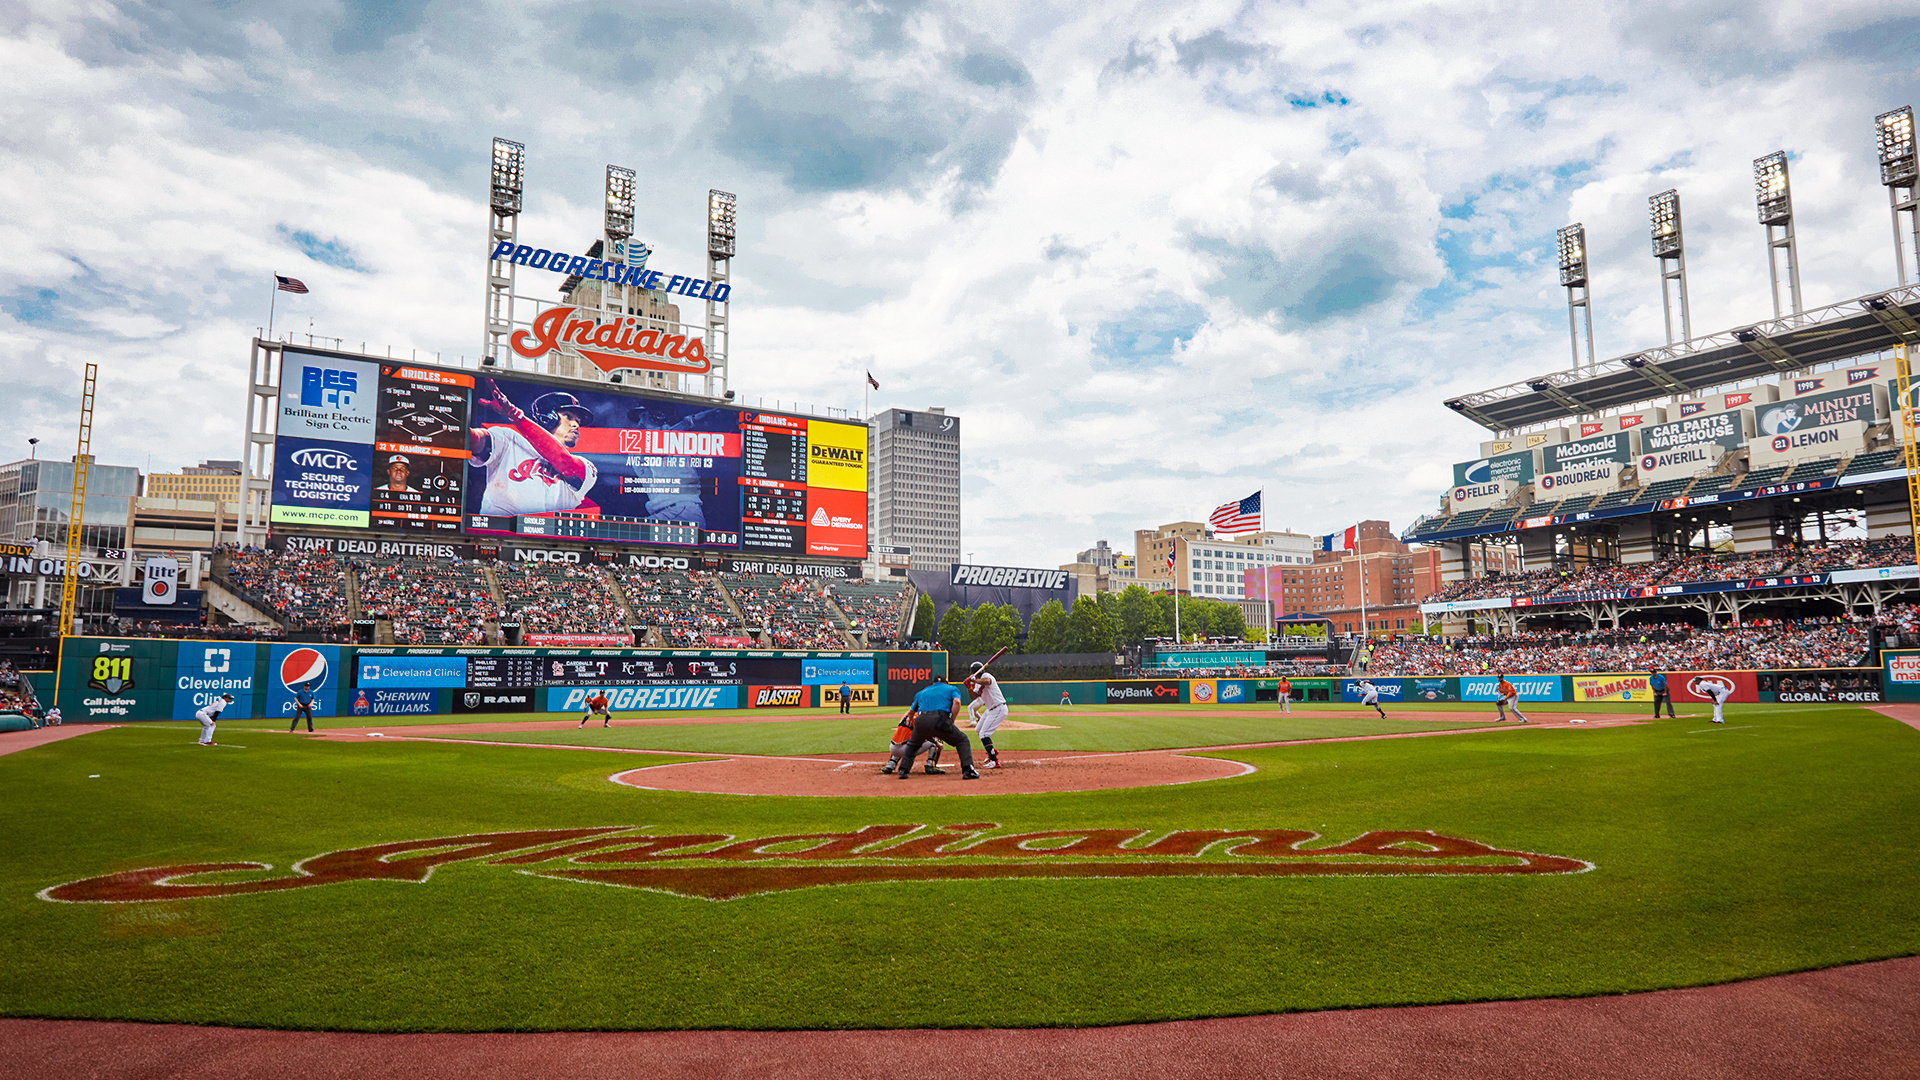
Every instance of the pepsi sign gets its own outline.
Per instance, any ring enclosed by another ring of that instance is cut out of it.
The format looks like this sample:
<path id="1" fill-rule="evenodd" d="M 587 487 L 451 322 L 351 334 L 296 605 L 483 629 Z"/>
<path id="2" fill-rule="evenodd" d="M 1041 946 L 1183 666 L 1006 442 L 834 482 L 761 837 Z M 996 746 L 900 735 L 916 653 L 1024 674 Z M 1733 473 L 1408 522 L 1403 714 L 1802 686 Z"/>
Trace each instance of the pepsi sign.
<path id="1" fill-rule="evenodd" d="M 296 693 L 305 685 L 314 696 L 314 716 L 336 716 L 341 658 L 339 645 L 278 644 L 271 647 L 268 659 L 264 715 L 271 717 L 289 717 L 293 715 Z"/>

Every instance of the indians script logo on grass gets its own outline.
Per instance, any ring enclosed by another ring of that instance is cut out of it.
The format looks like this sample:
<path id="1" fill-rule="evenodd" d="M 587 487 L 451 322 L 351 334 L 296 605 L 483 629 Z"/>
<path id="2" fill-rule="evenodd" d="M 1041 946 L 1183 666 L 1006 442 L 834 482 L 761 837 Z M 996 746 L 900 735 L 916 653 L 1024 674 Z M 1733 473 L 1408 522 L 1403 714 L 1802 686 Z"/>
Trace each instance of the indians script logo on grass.
<path id="1" fill-rule="evenodd" d="M 256 862 L 191 863 L 132 870 L 55 885 L 37 894 L 44 900 L 73 903 L 117 903 L 233 896 L 365 880 L 427 881 L 437 866 L 463 861 L 510 867 L 522 873 L 718 900 L 818 886 L 941 880 L 1107 878 L 1571 874 L 1593 868 L 1579 859 L 1506 849 L 1423 830 L 1370 831 L 1344 843 L 1314 846 L 1318 833 L 1287 829 L 1199 830 L 1081 829 L 1002 834 L 993 822 L 945 825 L 870 825 L 854 831 L 780 835 L 742 839 L 726 834 L 657 835 L 626 826 L 475 834 L 391 843 L 323 854 L 292 865 L 291 873 L 262 877 L 273 866 Z"/>

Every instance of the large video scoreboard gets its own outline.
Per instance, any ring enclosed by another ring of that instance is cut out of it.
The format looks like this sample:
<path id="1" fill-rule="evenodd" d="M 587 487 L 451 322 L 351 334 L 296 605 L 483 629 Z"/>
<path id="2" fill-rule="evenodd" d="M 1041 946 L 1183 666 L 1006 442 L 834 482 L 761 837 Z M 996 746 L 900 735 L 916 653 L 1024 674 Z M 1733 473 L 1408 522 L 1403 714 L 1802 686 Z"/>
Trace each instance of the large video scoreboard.
<path id="1" fill-rule="evenodd" d="M 867 434 L 865 426 L 644 394 L 518 373 L 494 375 L 422 365 L 355 359 L 288 346 L 284 351 L 270 519 L 278 525 L 555 539 L 707 548 L 750 556 L 863 558 L 867 552 Z"/>

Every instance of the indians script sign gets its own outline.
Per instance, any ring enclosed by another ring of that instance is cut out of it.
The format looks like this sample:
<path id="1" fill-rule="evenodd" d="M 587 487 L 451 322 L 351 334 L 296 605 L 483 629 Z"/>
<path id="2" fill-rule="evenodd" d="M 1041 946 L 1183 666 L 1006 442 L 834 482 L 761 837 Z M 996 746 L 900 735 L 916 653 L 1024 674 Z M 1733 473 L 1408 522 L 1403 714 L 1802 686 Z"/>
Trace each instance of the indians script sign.
<path id="1" fill-rule="evenodd" d="M 116 903 L 235 896 L 366 880 L 425 882 L 439 865 L 464 861 L 511 867 L 530 874 L 719 900 L 818 886 L 937 880 L 1103 878 L 1569 874 L 1591 870 L 1591 864 L 1572 858 L 1497 848 L 1481 842 L 1418 830 L 1370 831 L 1344 843 L 1317 845 L 1319 834 L 1300 830 L 1199 830 L 1081 829 L 1002 834 L 992 822 L 938 826 L 870 825 L 854 831 L 739 838 L 724 834 L 658 835 L 623 826 L 477 834 L 390 843 L 323 854 L 295 863 L 287 873 L 263 877 L 271 865 L 246 861 L 155 866 L 74 881 L 42 890 L 41 899 L 72 903 Z"/>

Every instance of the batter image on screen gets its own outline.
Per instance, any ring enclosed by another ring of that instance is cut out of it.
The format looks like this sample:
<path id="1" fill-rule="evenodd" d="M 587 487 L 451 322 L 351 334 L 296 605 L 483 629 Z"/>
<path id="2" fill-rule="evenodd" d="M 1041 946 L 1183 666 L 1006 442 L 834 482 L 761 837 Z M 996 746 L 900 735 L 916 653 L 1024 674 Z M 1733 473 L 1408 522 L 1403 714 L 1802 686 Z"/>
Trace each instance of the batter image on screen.
<path id="1" fill-rule="evenodd" d="M 562 390 L 509 378 L 480 379 L 474 391 L 471 468 L 484 471 L 485 481 L 467 484 L 468 531 L 553 537 L 734 547 L 739 546 L 741 441 L 737 410 L 584 389 Z"/>
<path id="2" fill-rule="evenodd" d="M 483 379 L 475 394 L 476 412 L 500 416 L 506 423 L 470 429 L 471 466 L 485 471 L 486 479 L 480 495 L 479 513 L 500 516 L 526 515 L 594 508 L 588 496 L 599 476 L 595 463 L 572 452 L 582 426 L 593 416 L 570 392 L 548 391 L 530 402 L 531 416 L 514 403 L 496 381 Z"/>

